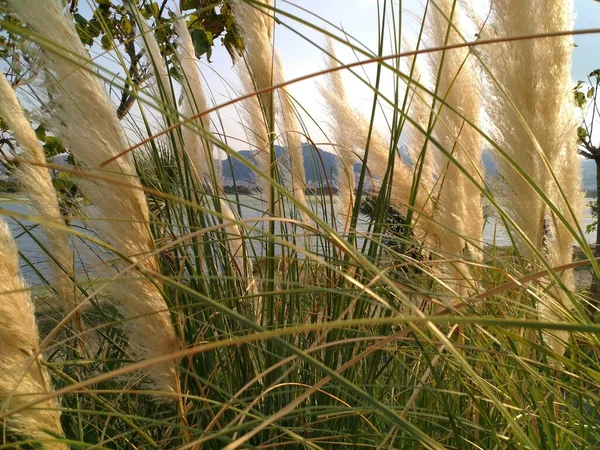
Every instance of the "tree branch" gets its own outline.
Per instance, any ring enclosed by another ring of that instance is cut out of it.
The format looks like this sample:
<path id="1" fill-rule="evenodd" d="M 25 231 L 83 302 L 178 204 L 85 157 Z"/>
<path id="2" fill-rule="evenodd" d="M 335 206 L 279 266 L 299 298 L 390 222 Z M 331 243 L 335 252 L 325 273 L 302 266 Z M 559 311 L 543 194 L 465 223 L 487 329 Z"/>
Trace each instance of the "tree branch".
<path id="1" fill-rule="evenodd" d="M 591 160 L 595 160 L 596 158 L 595 156 L 586 150 L 580 148 L 578 151 L 580 155 L 584 156 L 587 159 Z"/>

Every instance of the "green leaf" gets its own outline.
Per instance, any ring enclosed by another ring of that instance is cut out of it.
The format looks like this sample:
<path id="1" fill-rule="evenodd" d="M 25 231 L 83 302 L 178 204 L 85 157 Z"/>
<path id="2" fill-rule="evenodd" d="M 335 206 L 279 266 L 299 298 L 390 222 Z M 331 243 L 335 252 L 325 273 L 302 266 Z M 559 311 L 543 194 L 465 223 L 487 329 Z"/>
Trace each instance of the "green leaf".
<path id="1" fill-rule="evenodd" d="M 182 11 L 190 10 L 199 7 L 199 1 L 197 0 L 183 0 L 181 7 Z"/>
<path id="2" fill-rule="evenodd" d="M 47 158 L 51 158 L 57 155 L 66 152 L 60 140 L 53 136 L 47 136 L 45 140 L 45 144 L 43 145 Z"/>
<path id="3" fill-rule="evenodd" d="M 594 87 L 590 87 L 592 88 L 589 88 L 586 95 L 588 99 L 590 99 L 594 97 L 595 91 Z"/>
<path id="4" fill-rule="evenodd" d="M 242 39 L 238 36 L 231 32 L 228 32 L 224 37 L 222 41 L 226 49 L 230 55 L 234 64 L 236 57 L 242 53 L 244 49 L 244 43 Z"/>
<path id="5" fill-rule="evenodd" d="M 124 36 L 128 36 L 132 32 L 133 28 L 131 22 L 128 17 L 124 16 L 121 22 L 121 31 Z"/>
<path id="6" fill-rule="evenodd" d="M 45 128 L 41 125 L 39 125 L 35 130 L 36 137 L 41 141 L 46 141 L 46 132 Z"/>
<path id="7" fill-rule="evenodd" d="M 193 14 L 189 16 L 189 20 L 187 21 L 187 25 L 188 29 L 202 29 L 202 26 L 198 16 L 197 16 Z"/>
<path id="8" fill-rule="evenodd" d="M 93 18 L 88 23 L 87 31 L 90 36 L 90 37 L 95 38 L 99 37 L 101 33 L 101 28 L 99 23 L 97 19 Z"/>
<path id="9" fill-rule="evenodd" d="M 588 136 L 587 130 L 583 127 L 579 126 L 578 129 L 577 134 L 578 132 L 578 138 L 580 142 L 584 142 L 587 140 Z"/>
<path id="10" fill-rule="evenodd" d="M 155 2 L 151 2 L 153 3 L 147 4 L 144 6 L 144 10 L 142 10 L 142 14 L 148 19 L 151 17 L 158 18 L 160 10 L 159 5 Z"/>
<path id="11" fill-rule="evenodd" d="M 73 17 L 77 25 L 84 27 L 87 25 L 88 21 L 83 16 L 79 14 L 75 14 Z"/>
<path id="12" fill-rule="evenodd" d="M 586 97 L 581 91 L 575 91 L 574 94 L 574 101 L 576 106 L 580 108 L 583 108 L 587 102 Z"/>
<path id="13" fill-rule="evenodd" d="M 588 234 L 592 233 L 596 230 L 598 222 L 596 221 L 592 223 L 591 223 L 586 226 L 586 234 Z"/>
<path id="14" fill-rule="evenodd" d="M 202 23 L 205 29 L 211 32 L 214 36 L 218 36 L 225 31 L 226 18 L 223 14 L 218 14 L 213 10 L 209 10 L 208 14 L 204 14 Z"/>
<path id="15" fill-rule="evenodd" d="M 209 63 L 212 55 L 212 46 L 213 44 L 212 33 L 208 32 L 202 30 L 194 29 L 191 34 L 192 39 L 194 46 L 195 53 L 197 58 L 199 58 L 206 53 Z"/>
<path id="16" fill-rule="evenodd" d="M 101 39 L 101 45 L 104 50 L 109 50 L 113 48 L 113 40 L 107 35 L 103 35 Z"/>

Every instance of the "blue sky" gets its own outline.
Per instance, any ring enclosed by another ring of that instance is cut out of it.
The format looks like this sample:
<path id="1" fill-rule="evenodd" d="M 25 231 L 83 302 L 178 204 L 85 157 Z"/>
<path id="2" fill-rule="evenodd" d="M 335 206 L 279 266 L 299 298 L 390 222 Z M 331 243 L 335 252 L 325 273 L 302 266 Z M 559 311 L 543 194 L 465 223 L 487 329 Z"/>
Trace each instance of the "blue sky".
<path id="1" fill-rule="evenodd" d="M 592 71 L 600 67 L 600 35 L 589 35 L 587 36 L 580 36 L 576 37 L 576 42 L 578 46 L 574 51 L 573 74 L 574 79 L 578 80 L 580 79 L 585 80 L 585 77 Z M 575 0 L 576 18 L 575 28 L 579 29 L 600 28 L 600 3 L 592 0 Z"/>
<path id="2" fill-rule="evenodd" d="M 377 45 L 377 0 L 294 0 L 290 3 L 284 0 L 277 0 L 277 6 L 282 9 L 300 15 L 312 24 L 340 34 L 333 26 L 343 27 L 346 32 L 371 49 L 375 49 Z M 288 18 L 281 17 L 281 21 L 293 26 L 301 35 L 301 37 L 282 26 L 276 28 L 276 45 L 281 53 L 286 75 L 290 79 L 321 70 L 324 66 L 322 54 L 304 38 L 311 39 L 321 45 L 324 37 L 306 26 L 296 24 Z M 573 58 L 573 80 L 586 79 L 587 74 L 600 66 L 600 35 L 576 36 L 577 48 L 575 48 Z M 324 122 L 323 106 L 316 92 L 315 83 L 319 80 L 313 80 L 294 85 L 290 90 L 320 122 Z M 600 3 L 592 0 L 575 0 L 576 29 L 593 28 L 600 28 Z M 359 109 L 369 111 L 372 100 L 372 93 L 356 78 L 347 73 L 343 75 L 351 103 Z M 419 0 L 402 0 L 404 22 L 408 24 L 407 29 L 410 30 L 411 24 L 417 22 L 410 14 L 419 15 L 423 2 Z M 354 62 L 357 58 L 351 51 L 338 44 L 338 56 L 345 62 Z M 223 63 L 219 54 L 213 66 L 218 67 Z M 483 5 L 486 0 L 472 0 L 472 5 Z M 312 12 L 314 16 L 299 10 L 294 4 Z M 315 126 L 310 126 L 311 133 L 319 134 Z M 319 17 L 329 20 L 332 24 L 325 24 Z M 365 69 L 367 74 L 373 74 L 371 67 Z M 227 73 L 226 66 L 219 73 Z M 395 5 L 399 4 L 399 0 L 393 0 Z M 240 143 L 233 146 L 244 146 Z"/>
<path id="3" fill-rule="evenodd" d="M 375 49 L 377 45 L 378 9 L 376 0 L 276 0 L 278 8 L 300 16 L 313 26 L 320 27 L 341 35 L 335 27 L 341 27 L 345 32 L 370 49 Z M 322 53 L 308 39 L 319 45 L 324 43 L 324 35 L 281 14 L 280 21 L 296 31 L 295 33 L 282 24 L 276 28 L 276 46 L 281 54 L 286 76 L 290 79 L 322 70 L 324 66 Z M 218 44 L 213 56 L 213 62 L 209 64 L 204 60 L 199 63 L 215 104 L 220 104 L 238 95 L 231 91 L 231 86 L 239 86 L 230 58 L 226 51 Z M 578 47 L 574 49 L 573 80 L 585 80 L 588 73 L 600 66 L 600 35 L 576 36 Z M 314 79 L 290 86 L 290 91 L 321 125 L 325 124 L 324 108 L 315 85 L 320 80 Z M 593 0 L 575 0 L 576 20 L 575 29 L 600 28 L 600 3 Z M 351 74 L 345 72 L 343 76 L 351 104 L 360 110 L 370 111 L 373 93 Z M 249 148 L 243 141 L 243 133 L 239 123 L 239 117 L 234 108 L 222 109 L 221 119 L 228 135 L 234 138 L 228 144 L 237 149 Z M 407 33 L 409 37 L 412 23 L 413 32 L 422 8 L 423 0 L 391 0 L 396 7 L 396 15 L 400 3 L 403 8 L 403 23 L 407 24 Z M 343 62 L 355 62 L 358 57 L 342 45 L 337 45 L 338 55 Z M 309 124 L 310 136 L 318 141 L 325 139 L 316 126 Z M 488 0 L 471 0 L 472 5 L 484 6 Z M 373 76 L 374 65 L 363 69 L 367 75 Z"/>

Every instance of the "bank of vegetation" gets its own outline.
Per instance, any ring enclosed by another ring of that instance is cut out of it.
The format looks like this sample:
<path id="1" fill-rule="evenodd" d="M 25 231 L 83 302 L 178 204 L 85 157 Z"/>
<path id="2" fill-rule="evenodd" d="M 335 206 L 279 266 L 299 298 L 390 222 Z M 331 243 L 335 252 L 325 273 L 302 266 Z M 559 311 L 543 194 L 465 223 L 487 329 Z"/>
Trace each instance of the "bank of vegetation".
<path id="1" fill-rule="evenodd" d="M 370 50 L 324 19 L 303 20 L 282 4 L 261 1 L 199 2 L 150 2 L 95 0 L 91 18 L 77 1 L 4 0 L 0 4 L 5 76 L 0 77 L 0 115 L 19 152 L 12 164 L 15 178 L 30 200 L 29 215 L 0 208 L 0 448 L 226 448 L 544 448 L 591 448 L 600 445 L 600 379 L 598 307 L 595 297 L 576 288 L 572 269 L 586 266 L 598 276 L 600 268 L 580 226 L 584 201 L 577 148 L 578 124 L 571 83 L 573 5 L 571 0 L 494 0 L 486 17 L 469 8 L 477 2 L 428 0 L 414 38 L 406 39 L 397 2 L 378 2 L 378 46 Z M 303 109 L 303 99 L 293 97 L 278 54 L 276 31 L 282 27 L 321 33 L 320 47 L 326 66 L 318 77 L 326 117 Z M 337 167 L 332 186 L 308 201 L 302 142 L 311 142 L 309 120 L 324 130 Z M 213 107 L 197 58 L 209 56 L 218 37 L 232 56 L 241 81 L 234 97 Z M 226 190 L 218 151 L 252 170 L 256 177 L 261 217 L 249 220 L 241 215 L 244 198 Z M 23 283 L 14 235 L 31 235 L 53 276 L 41 279 L 45 294 Z M 253 157 L 247 159 L 229 146 L 219 113 L 222 103 L 236 103 Z M 372 111 L 356 111 L 341 73 L 348 71 L 371 89 Z M 504 224 L 513 245 L 508 249 L 483 244 L 483 225 L 488 212 Z M 43 149 L 49 135 L 73 157 L 71 166 L 50 164 Z M 502 177 L 490 183 L 482 163 L 483 147 L 495 157 Z M 88 242 L 92 257 L 82 270 L 75 262 L 74 240 Z M 53 182 L 49 171 L 58 171 L 71 182 L 68 189 Z M 120 70 L 93 57 L 99 50 L 113 56 Z M 360 62 L 351 65 L 336 55 L 349 47 Z M 368 78 L 360 67 L 376 67 Z M 15 57 L 31 71 L 19 71 Z M 573 263 L 573 245 L 582 249 Z M 398 153 L 402 139 L 408 154 Z M 368 222 L 358 230 L 359 215 Z"/>

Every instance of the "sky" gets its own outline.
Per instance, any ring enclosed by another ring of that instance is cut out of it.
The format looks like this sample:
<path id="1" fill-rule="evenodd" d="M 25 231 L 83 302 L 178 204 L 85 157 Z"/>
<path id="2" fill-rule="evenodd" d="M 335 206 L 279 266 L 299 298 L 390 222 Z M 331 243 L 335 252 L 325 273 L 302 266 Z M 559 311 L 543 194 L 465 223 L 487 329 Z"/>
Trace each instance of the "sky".
<path id="1" fill-rule="evenodd" d="M 576 80 L 586 80 L 587 75 L 592 71 L 600 67 L 600 35 L 589 35 L 585 36 L 577 36 L 575 40 L 578 47 L 574 49 L 573 78 Z M 600 28 L 600 2 L 592 0 L 575 0 L 576 18 L 575 29 L 581 29 Z"/>
<path id="2" fill-rule="evenodd" d="M 372 50 L 377 49 L 378 35 L 378 0 L 275 0 L 277 8 L 285 13 L 278 16 L 280 21 L 275 30 L 275 41 L 283 63 L 285 75 L 288 80 L 323 70 L 325 65 L 322 51 L 317 47 L 324 44 L 324 35 L 313 28 L 324 29 L 341 37 L 345 31 L 349 40 Z M 199 63 L 213 105 L 219 105 L 239 96 L 239 84 L 230 56 L 217 42 L 211 63 L 204 58 Z M 323 143 L 327 140 L 318 127 L 326 127 L 328 120 L 317 86 L 323 78 L 314 78 L 289 86 L 290 92 L 310 114 L 302 114 L 302 119 L 306 125 L 313 140 L 318 143 Z M 573 81 L 584 80 L 591 71 L 600 67 L 600 35 L 576 36 L 577 46 L 574 50 L 573 71 Z M 240 120 L 239 109 L 231 107 L 220 110 L 219 116 L 213 115 L 213 122 L 218 124 L 216 131 L 226 136 L 229 145 L 237 150 L 249 148 Z M 342 74 L 350 103 L 358 110 L 368 115 L 372 106 L 373 93 L 365 84 L 346 70 Z M 423 0 L 388 0 L 388 4 L 393 4 L 396 18 L 400 11 L 399 4 L 402 5 L 402 22 L 406 31 L 403 35 L 413 41 L 423 4 Z M 600 28 L 600 3 L 593 0 L 574 0 L 576 17 L 575 29 Z M 356 55 L 347 46 L 336 44 L 339 60 L 349 63 L 366 57 Z M 375 64 L 357 70 L 362 74 L 373 80 Z M 385 136 L 385 123 L 380 114 L 375 124 Z M 472 0 L 471 4 L 485 9 L 488 0 Z M 286 12 L 305 20 L 305 25 L 285 15 Z M 94 0 L 85 0 L 79 4 L 86 9 L 86 3 Z M 391 53 L 392 49 L 388 47 L 383 53 Z"/>
<path id="3" fill-rule="evenodd" d="M 341 29 L 354 39 L 370 49 L 376 49 L 378 29 L 377 0 L 295 0 L 291 2 L 284 0 L 277 0 L 277 7 L 289 13 L 297 15 L 315 27 L 320 27 L 341 36 Z M 325 66 L 322 54 L 315 44 L 322 45 L 325 39 L 321 33 L 282 14 L 280 18 L 281 24 L 276 27 L 275 36 L 276 46 L 281 55 L 287 80 L 323 70 Z M 212 89 L 216 103 L 222 103 L 232 97 L 222 86 L 221 77 L 225 77 L 236 86 L 237 82 L 228 54 L 222 49 L 216 49 L 212 63 L 200 63 L 203 73 Z M 576 45 L 573 57 L 573 80 L 586 80 L 588 74 L 600 66 L 600 35 L 576 36 Z M 316 85 L 320 78 L 291 85 L 290 90 L 320 125 L 326 124 L 327 119 Z M 346 71 L 343 76 L 351 104 L 360 111 L 370 112 L 373 93 L 360 81 Z M 576 29 L 600 28 L 600 3 L 593 0 L 575 0 Z M 222 117 L 229 133 L 242 139 L 230 140 L 229 144 L 236 149 L 248 148 L 248 144 L 244 142 L 237 113 L 230 109 L 223 111 Z M 416 18 L 422 9 L 422 0 L 402 0 L 404 22 L 407 36 L 415 35 Z M 336 47 L 339 59 L 348 63 L 358 60 L 357 55 L 339 43 Z M 325 138 L 308 116 L 304 115 L 311 137 L 317 141 Z M 374 65 L 364 69 L 368 75 L 373 76 Z M 485 0 L 473 0 L 473 4 L 484 5 Z M 398 0 L 393 0 L 398 15 Z"/>

